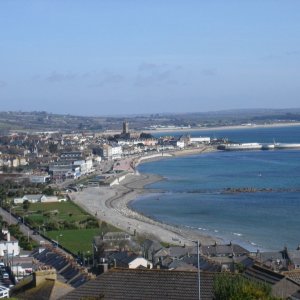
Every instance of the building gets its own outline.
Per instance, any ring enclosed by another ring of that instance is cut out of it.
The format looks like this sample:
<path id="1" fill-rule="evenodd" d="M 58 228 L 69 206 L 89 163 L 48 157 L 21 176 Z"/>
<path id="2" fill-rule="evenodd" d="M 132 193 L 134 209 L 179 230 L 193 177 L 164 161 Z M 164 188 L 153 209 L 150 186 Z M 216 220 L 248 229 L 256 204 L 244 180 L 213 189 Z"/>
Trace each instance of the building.
<path id="1" fill-rule="evenodd" d="M 108 160 L 111 159 L 120 159 L 122 156 L 123 150 L 122 152 L 122 147 L 119 145 L 113 145 L 104 144 L 100 149 L 100 154 L 103 158 Z"/>
<path id="2" fill-rule="evenodd" d="M 178 271 L 139 269 L 111 269 L 97 277 L 95 280 L 91 280 L 68 294 L 61 299 L 70 299 L 74 300 L 87 299 L 110 299 L 114 300 L 121 299 L 125 300 L 140 299 L 148 300 L 152 299 L 175 300 L 183 300 L 181 299 L 191 300 L 198 299 L 198 289 L 197 272 Z M 201 272 L 201 300 L 209 300 L 213 299 L 213 284 L 215 273 L 207 272 Z"/>
<path id="3" fill-rule="evenodd" d="M 109 256 L 109 263 L 110 265 L 114 265 L 115 267 L 119 267 L 132 269 L 143 268 L 147 269 L 151 269 L 153 268 L 153 264 L 149 261 L 144 258 L 133 253 L 132 253 L 125 251 L 121 251 L 123 252 L 118 252 L 114 253 Z"/>
<path id="4" fill-rule="evenodd" d="M 17 240 L 11 239 L 10 232 L 7 230 L 2 229 L 2 235 L 6 238 L 0 241 L 0 256 L 2 256 L 4 260 L 4 261 L 8 261 L 9 258 L 13 256 L 18 256 L 20 253 L 20 248 Z"/>
<path id="5" fill-rule="evenodd" d="M 24 197 L 18 198 L 14 198 L 14 204 L 23 204 L 24 202 L 25 201 L 29 201 L 27 202 L 33 203 L 42 202 L 46 197 L 45 195 L 39 194 L 35 194 L 31 195 L 30 194 L 26 195 L 22 196 Z"/>
<path id="6" fill-rule="evenodd" d="M 29 181 L 32 183 L 46 183 L 50 181 L 50 175 L 42 174 L 40 175 L 30 175 L 29 177 Z"/>
<path id="7" fill-rule="evenodd" d="M 128 233 L 124 232 L 109 232 L 105 234 L 104 234 L 102 238 L 103 241 L 114 241 L 131 240 L 131 236 Z"/>
<path id="8" fill-rule="evenodd" d="M 194 143 L 209 144 L 211 140 L 210 137 L 190 137 L 189 141 L 192 145 Z"/>
<path id="9" fill-rule="evenodd" d="M 49 172 L 54 180 L 63 180 L 67 178 L 76 179 L 81 176 L 80 167 L 72 164 L 62 164 L 56 163 L 58 164 L 53 164 L 49 166 Z"/>
<path id="10" fill-rule="evenodd" d="M 122 134 L 124 135 L 129 134 L 129 123 L 125 121 L 123 123 L 123 129 Z"/>
<path id="11" fill-rule="evenodd" d="M 270 270 L 257 265 L 253 265 L 252 267 L 246 269 L 243 275 L 244 277 L 261 283 L 270 286 L 273 296 L 280 297 L 280 299 L 290 299 L 292 295 L 300 290 L 300 284 L 292 279 L 285 276 L 276 272 Z"/>
<path id="12" fill-rule="evenodd" d="M 65 152 L 61 153 L 60 158 L 64 160 L 81 160 L 83 156 L 82 153 L 83 152 L 78 151 L 75 151 L 71 152 Z"/>
<path id="13" fill-rule="evenodd" d="M 104 158 L 105 159 L 111 159 L 112 155 L 112 147 L 109 145 L 108 144 L 104 144 L 99 150 L 100 150 L 100 156 Z"/>
<path id="14" fill-rule="evenodd" d="M 44 203 L 57 202 L 66 201 L 66 199 L 58 199 L 58 197 L 56 196 L 48 196 L 40 194 L 35 194 L 37 195 L 25 195 L 21 198 L 14 198 L 14 204 L 23 204 L 26 200 L 30 202 L 31 203 L 37 203 L 39 202 Z"/>
<path id="15" fill-rule="evenodd" d="M 73 162 L 73 166 L 79 167 L 81 175 L 84 175 L 92 173 L 94 171 L 93 167 L 93 163 L 91 159 L 87 159 L 89 160 L 81 160 L 75 161 Z"/>
<path id="16" fill-rule="evenodd" d="M 235 256 L 235 257 L 239 256 L 248 255 L 249 251 L 237 244 L 230 243 L 228 244 L 218 244 L 216 243 L 212 245 L 201 245 L 200 249 L 200 253 L 205 256 L 208 257 L 231 257 Z"/>

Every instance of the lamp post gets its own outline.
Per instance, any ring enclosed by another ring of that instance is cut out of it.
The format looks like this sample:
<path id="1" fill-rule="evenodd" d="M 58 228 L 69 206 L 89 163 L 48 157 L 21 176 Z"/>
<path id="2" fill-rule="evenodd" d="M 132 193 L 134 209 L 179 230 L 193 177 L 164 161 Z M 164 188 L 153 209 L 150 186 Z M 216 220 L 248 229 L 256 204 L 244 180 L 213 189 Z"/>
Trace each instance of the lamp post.
<path id="1" fill-rule="evenodd" d="M 89 250 L 86 252 L 87 256 L 86 254 L 87 264 L 88 269 L 89 267 L 90 260 L 89 262 L 90 256 L 90 251 Z"/>
<path id="2" fill-rule="evenodd" d="M 20 263 L 18 263 L 17 266 L 17 280 L 19 280 L 19 269 Z"/>
<path id="3" fill-rule="evenodd" d="M 12 257 L 11 270 L 13 269 L 14 261 L 13 263 L 14 255 L 14 248 L 12 251 Z"/>
<path id="4" fill-rule="evenodd" d="M 59 246 L 59 237 L 60 237 L 64 236 L 61 234 L 59 236 L 58 234 L 56 238 L 57 246 L 58 248 Z"/>
<path id="5" fill-rule="evenodd" d="M 3 250 L 3 255 L 4 253 L 3 257 L 4 263 L 7 267 L 8 263 L 7 254 L 7 250 Z M 5 260 L 5 255 L 6 257 L 6 263 Z"/>
<path id="6" fill-rule="evenodd" d="M 199 248 L 200 244 L 198 239 L 197 241 L 193 241 L 197 246 L 197 275 L 198 291 L 198 300 L 201 300 L 201 294 L 200 277 L 200 259 Z"/>

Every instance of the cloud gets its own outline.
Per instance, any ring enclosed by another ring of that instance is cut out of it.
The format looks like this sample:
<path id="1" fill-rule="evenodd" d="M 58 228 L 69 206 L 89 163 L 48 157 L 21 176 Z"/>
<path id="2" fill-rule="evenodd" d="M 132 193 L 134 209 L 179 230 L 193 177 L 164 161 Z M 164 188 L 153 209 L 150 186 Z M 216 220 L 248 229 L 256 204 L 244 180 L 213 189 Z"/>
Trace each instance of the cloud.
<path id="1" fill-rule="evenodd" d="M 56 72 L 58 71 L 53 71 L 50 75 L 46 77 L 46 79 L 48 82 L 55 83 L 60 82 L 73 80 L 77 78 L 78 76 L 77 74 L 71 73 L 65 73 L 67 74 Z"/>
<path id="2" fill-rule="evenodd" d="M 0 88 L 2 88 L 8 85 L 7 84 L 5 81 L 4 81 L 0 80 Z"/>
<path id="3" fill-rule="evenodd" d="M 270 61 L 279 59 L 283 56 L 278 55 L 270 54 L 268 55 L 266 55 L 260 58 L 261 60 L 266 61 Z"/>
<path id="4" fill-rule="evenodd" d="M 106 85 L 115 85 L 120 83 L 124 81 L 124 76 L 119 74 L 108 71 L 104 71 L 100 72 L 96 71 L 88 71 L 80 73 L 71 72 L 65 73 L 64 72 L 52 71 L 51 73 L 45 76 L 42 76 L 38 74 L 32 77 L 33 80 L 45 80 L 51 83 L 57 83 L 76 80 L 80 80 L 89 83 L 88 87 L 102 87 Z"/>
<path id="5" fill-rule="evenodd" d="M 300 55 L 300 50 L 291 50 L 293 51 L 288 51 L 285 53 L 287 56 L 291 56 Z"/>
<path id="6" fill-rule="evenodd" d="M 263 59 L 261 60 L 268 61 L 282 59 L 284 59 L 284 57 L 296 56 L 300 55 L 300 50 L 290 50 L 285 52 L 284 52 L 280 54 L 272 54 L 266 55 L 260 58 Z"/>
<path id="7" fill-rule="evenodd" d="M 105 71 L 101 74 L 97 75 L 98 79 L 97 78 L 96 83 L 90 85 L 90 87 L 102 87 L 108 85 L 117 85 L 125 81 L 125 77 L 119 74 Z"/>
<path id="8" fill-rule="evenodd" d="M 217 74 L 216 70 L 214 69 L 203 69 L 202 71 L 202 75 L 205 76 L 209 77 L 212 76 L 216 76 Z"/>
<path id="9" fill-rule="evenodd" d="M 166 64 L 143 63 L 138 67 L 138 73 L 136 77 L 135 84 L 137 86 L 142 86 L 140 87 L 152 85 L 171 84 L 178 84 L 176 77 L 178 73 L 182 68 L 181 66 L 173 66 Z"/>

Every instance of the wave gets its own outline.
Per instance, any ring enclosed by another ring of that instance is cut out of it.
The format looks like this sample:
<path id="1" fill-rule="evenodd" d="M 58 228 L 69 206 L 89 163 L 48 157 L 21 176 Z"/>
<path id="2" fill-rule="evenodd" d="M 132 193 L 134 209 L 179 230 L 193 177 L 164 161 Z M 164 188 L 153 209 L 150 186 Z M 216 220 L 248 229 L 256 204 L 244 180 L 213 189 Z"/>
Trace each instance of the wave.
<path id="1" fill-rule="evenodd" d="M 239 233 L 235 233 L 234 231 L 233 235 L 239 236 L 243 236 L 243 234 Z"/>

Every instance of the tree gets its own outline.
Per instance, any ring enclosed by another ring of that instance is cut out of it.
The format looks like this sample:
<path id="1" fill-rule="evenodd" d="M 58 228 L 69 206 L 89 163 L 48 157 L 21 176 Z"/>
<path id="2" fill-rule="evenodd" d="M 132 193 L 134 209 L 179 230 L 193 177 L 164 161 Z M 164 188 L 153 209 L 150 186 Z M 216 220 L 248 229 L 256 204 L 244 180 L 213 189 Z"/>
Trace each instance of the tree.
<path id="1" fill-rule="evenodd" d="M 28 200 L 24 200 L 23 205 L 23 210 L 27 211 L 28 210 L 30 206 L 30 202 Z"/>
<path id="2" fill-rule="evenodd" d="M 57 153 L 58 149 L 58 145 L 53 143 L 50 143 L 49 146 L 49 152 L 52 153 Z"/>
<path id="3" fill-rule="evenodd" d="M 151 139 L 154 137 L 150 134 L 142 132 L 140 135 L 140 138 L 143 139 Z"/>
<path id="4" fill-rule="evenodd" d="M 54 189 L 50 186 L 49 186 L 43 190 L 43 194 L 46 194 L 44 195 L 50 196 L 54 195 Z"/>
<path id="5" fill-rule="evenodd" d="M 216 300 L 225 300 L 223 299 L 232 300 L 254 300 L 258 299 L 263 300 L 275 300 L 279 298 L 271 296 L 271 288 L 268 284 L 263 284 L 252 281 L 245 278 L 240 275 L 235 275 L 228 273 L 221 273 L 215 277 L 214 284 L 214 292 Z"/>

